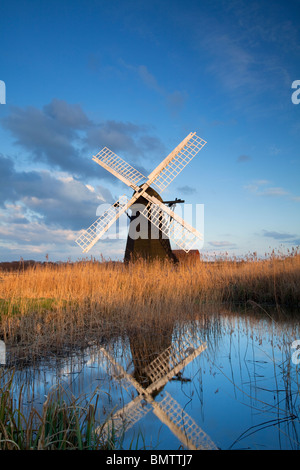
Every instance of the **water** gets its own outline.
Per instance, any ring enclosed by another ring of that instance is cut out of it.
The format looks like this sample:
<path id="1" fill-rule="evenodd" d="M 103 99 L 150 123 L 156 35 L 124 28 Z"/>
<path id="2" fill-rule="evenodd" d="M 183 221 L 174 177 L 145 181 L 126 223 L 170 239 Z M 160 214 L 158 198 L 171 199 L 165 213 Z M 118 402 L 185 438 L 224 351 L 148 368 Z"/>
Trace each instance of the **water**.
<path id="1" fill-rule="evenodd" d="M 300 338 L 299 323 L 294 317 L 274 318 L 263 312 L 258 315 L 242 313 L 221 312 L 220 314 L 199 315 L 198 321 L 174 325 L 172 330 L 158 327 L 154 330 L 135 331 L 102 346 L 92 345 L 82 353 L 68 358 L 45 360 L 33 369 L 29 367 L 16 368 L 14 379 L 15 389 L 23 385 L 23 406 L 28 409 L 33 406 L 40 410 L 51 389 L 60 383 L 67 394 L 82 398 L 82 402 L 95 401 L 98 395 L 97 420 L 102 423 L 112 415 L 114 426 L 124 448 L 170 450 L 202 448 L 223 449 L 298 449 L 300 444 L 298 361 L 297 351 L 293 346 L 293 342 Z M 152 382 L 148 379 L 152 370 Z M 108 419 L 108 427 L 113 425 Z"/>

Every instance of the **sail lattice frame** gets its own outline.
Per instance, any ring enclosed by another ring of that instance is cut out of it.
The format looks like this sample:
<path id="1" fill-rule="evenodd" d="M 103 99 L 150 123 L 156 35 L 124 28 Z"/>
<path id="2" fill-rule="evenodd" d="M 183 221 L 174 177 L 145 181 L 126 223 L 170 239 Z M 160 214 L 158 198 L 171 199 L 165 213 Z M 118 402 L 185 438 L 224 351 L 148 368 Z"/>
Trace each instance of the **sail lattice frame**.
<path id="1" fill-rule="evenodd" d="M 194 133 L 189 135 L 189 140 L 182 147 L 175 149 L 166 160 L 164 166 L 160 170 L 155 178 L 149 183 L 156 188 L 159 193 L 163 192 L 169 185 L 187 165 L 197 154 L 203 147 L 207 142 L 198 136 Z"/>
<path id="2" fill-rule="evenodd" d="M 126 184 L 134 189 L 138 189 L 138 185 L 146 181 L 146 177 L 142 173 L 137 170 L 116 154 L 106 147 L 104 147 L 97 155 L 93 156 L 93 160 L 120 179 Z"/>

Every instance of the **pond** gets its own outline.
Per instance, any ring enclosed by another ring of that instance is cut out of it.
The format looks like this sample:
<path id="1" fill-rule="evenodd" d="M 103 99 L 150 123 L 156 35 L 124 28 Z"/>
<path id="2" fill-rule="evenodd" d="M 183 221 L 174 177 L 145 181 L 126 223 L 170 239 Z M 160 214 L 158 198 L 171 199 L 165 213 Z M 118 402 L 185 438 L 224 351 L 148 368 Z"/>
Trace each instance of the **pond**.
<path id="1" fill-rule="evenodd" d="M 91 344 L 84 352 L 64 358 L 48 358 L 32 368 L 15 364 L 14 386 L 16 390 L 22 386 L 24 408 L 34 407 L 40 410 L 51 389 L 59 384 L 67 393 L 91 402 L 98 400 L 97 420 L 105 425 L 107 431 L 113 429 L 124 449 L 178 450 L 183 449 L 257 449 L 261 450 L 278 449 L 300 449 L 300 413 L 297 341 L 300 337 L 299 322 L 296 316 L 286 315 L 272 315 L 263 310 L 258 314 L 223 310 L 217 314 L 199 314 L 196 320 L 174 324 L 173 329 L 158 326 L 154 329 L 128 330 L 122 337 L 100 344 Z M 6 351 L 6 365 L 13 362 L 12 352 Z"/>

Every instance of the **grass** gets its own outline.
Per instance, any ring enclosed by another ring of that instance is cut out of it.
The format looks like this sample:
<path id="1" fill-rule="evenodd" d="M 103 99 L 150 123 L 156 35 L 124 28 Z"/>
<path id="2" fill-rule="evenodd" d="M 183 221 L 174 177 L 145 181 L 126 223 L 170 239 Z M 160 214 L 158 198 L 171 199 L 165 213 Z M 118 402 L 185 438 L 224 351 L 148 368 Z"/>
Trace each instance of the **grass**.
<path id="1" fill-rule="evenodd" d="M 20 351 L 28 345 L 32 357 L 40 351 L 50 351 L 57 352 L 79 344 L 85 345 L 96 338 L 100 339 L 124 331 L 129 324 L 141 328 L 153 325 L 163 316 L 166 325 L 184 317 L 189 318 L 198 313 L 200 308 L 217 307 L 224 304 L 245 305 L 250 302 L 263 306 L 275 306 L 279 308 L 297 309 L 300 304 L 300 256 L 296 249 L 286 255 L 272 253 L 265 260 L 259 260 L 254 254 L 241 260 L 226 257 L 214 261 L 202 260 L 188 264 L 182 263 L 176 266 L 170 263 L 162 263 L 158 262 L 146 263 L 142 261 L 126 266 L 121 263 L 86 261 L 74 263 L 29 266 L 27 270 L 0 274 L 0 338 L 8 344 L 17 344 Z"/>
<path id="2" fill-rule="evenodd" d="M 23 388 L 19 389 L 17 397 L 14 391 L 13 380 L 14 370 L 0 370 L 0 450 L 110 450 L 119 448 L 120 444 L 119 440 L 115 437 L 112 431 L 109 436 L 102 432 L 104 424 L 100 425 L 96 421 L 96 417 L 98 401 L 98 396 L 93 404 L 91 403 L 92 397 L 89 403 L 84 402 L 83 397 L 76 397 L 70 396 L 59 386 L 49 393 L 43 405 L 42 412 L 38 412 L 36 408 L 32 406 L 27 412 L 22 403 Z"/>

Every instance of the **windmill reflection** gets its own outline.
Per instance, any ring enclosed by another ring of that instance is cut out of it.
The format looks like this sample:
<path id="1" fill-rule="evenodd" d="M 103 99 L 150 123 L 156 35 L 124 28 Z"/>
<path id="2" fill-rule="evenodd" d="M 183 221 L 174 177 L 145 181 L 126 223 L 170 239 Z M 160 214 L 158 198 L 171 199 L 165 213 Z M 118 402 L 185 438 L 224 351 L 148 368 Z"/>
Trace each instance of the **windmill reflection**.
<path id="1" fill-rule="evenodd" d="M 128 329 L 127 335 L 128 335 L 132 360 L 134 368 L 132 376 L 144 389 L 147 389 L 155 380 L 148 369 L 151 363 L 157 359 L 160 355 L 164 353 L 166 357 L 162 366 L 165 371 L 169 366 L 169 358 L 168 349 L 172 342 L 173 328 L 168 326 L 164 328 L 157 325 L 150 325 L 147 329 L 141 333 L 141 331 L 132 328 Z M 154 394 L 159 392 L 159 387 L 153 391 Z"/>
<path id="2" fill-rule="evenodd" d="M 172 330 L 165 330 L 160 333 L 149 329 L 144 335 L 131 330 L 129 336 L 130 345 L 134 367 L 134 374 L 129 374 L 114 358 L 107 348 L 101 348 L 101 353 L 107 362 L 111 376 L 119 382 L 123 388 L 129 392 L 133 386 L 138 394 L 132 401 L 117 411 L 105 425 L 105 430 L 108 434 L 112 429 L 116 436 L 129 429 L 151 410 L 187 448 L 192 450 L 201 449 L 209 450 L 217 448 L 211 439 L 183 409 L 180 405 L 168 392 L 164 391 L 162 400 L 158 400 L 158 395 L 172 378 L 179 375 L 184 367 L 190 363 L 206 349 L 207 345 L 192 337 L 191 333 L 186 333 L 179 340 L 172 340 Z"/>

